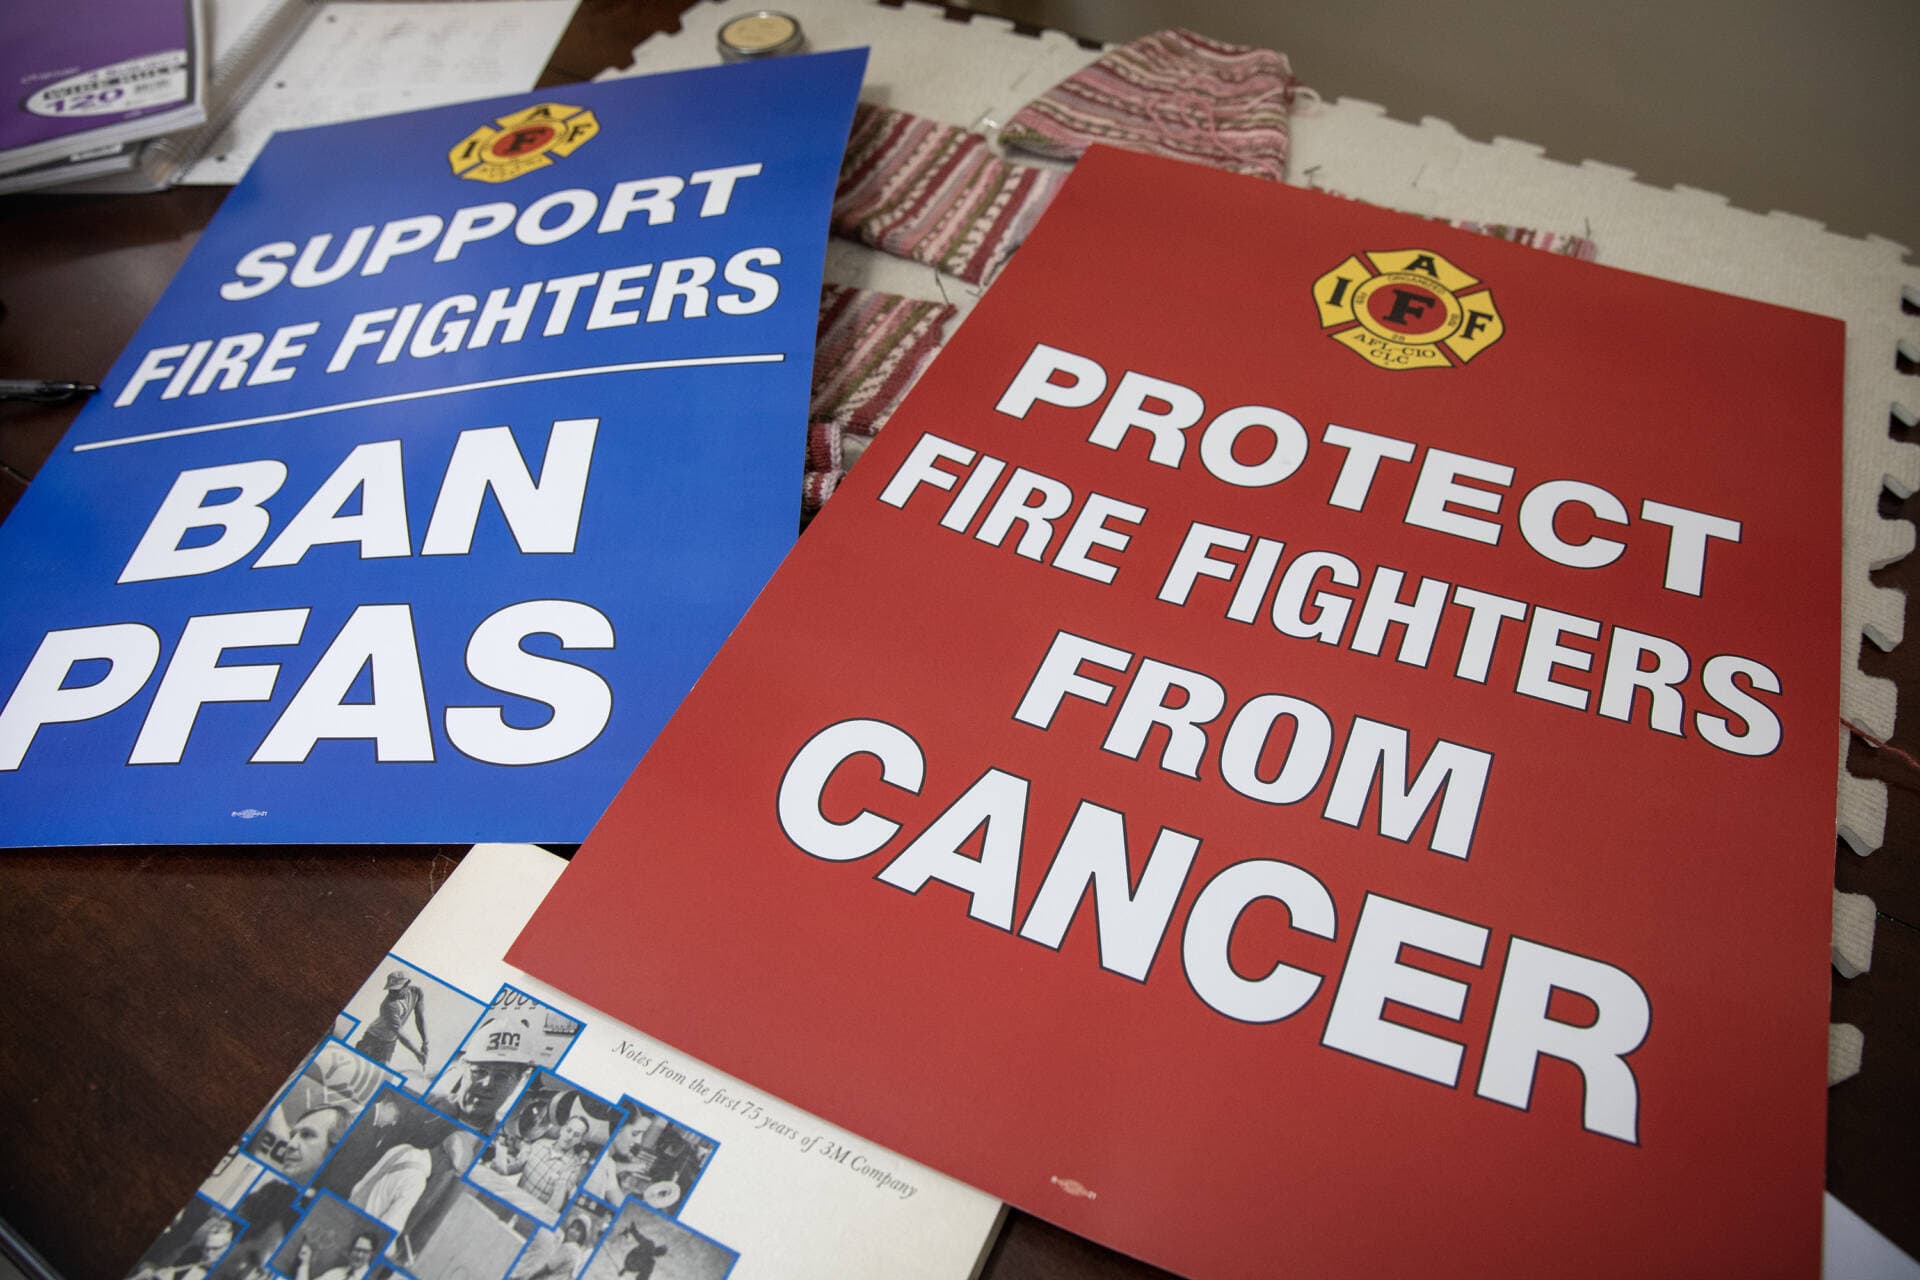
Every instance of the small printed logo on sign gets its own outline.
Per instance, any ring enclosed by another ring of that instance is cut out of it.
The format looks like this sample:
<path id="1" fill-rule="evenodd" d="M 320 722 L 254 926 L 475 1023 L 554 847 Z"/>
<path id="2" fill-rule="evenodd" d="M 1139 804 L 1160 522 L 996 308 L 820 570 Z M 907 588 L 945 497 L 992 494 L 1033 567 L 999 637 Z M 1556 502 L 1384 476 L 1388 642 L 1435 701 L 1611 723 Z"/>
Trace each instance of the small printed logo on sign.
<path id="1" fill-rule="evenodd" d="M 493 125 L 477 128 L 448 153 L 453 174 L 461 178 L 490 183 L 505 182 L 552 164 L 555 157 L 566 157 L 599 134 L 599 124 L 590 109 L 543 102 L 497 119 Z"/>
<path id="2" fill-rule="evenodd" d="M 1050 1176 L 1050 1181 L 1067 1194 L 1091 1200 L 1097 1198 L 1097 1193 L 1087 1187 L 1076 1179 L 1069 1178 L 1063 1179 L 1056 1176 Z"/>
<path id="3" fill-rule="evenodd" d="M 1491 292 L 1476 278 L 1429 249 L 1371 250 L 1349 258 L 1314 282 L 1313 290 L 1321 327 L 1331 337 L 1379 368 L 1391 370 L 1462 367 L 1500 339 L 1505 327 Z"/>

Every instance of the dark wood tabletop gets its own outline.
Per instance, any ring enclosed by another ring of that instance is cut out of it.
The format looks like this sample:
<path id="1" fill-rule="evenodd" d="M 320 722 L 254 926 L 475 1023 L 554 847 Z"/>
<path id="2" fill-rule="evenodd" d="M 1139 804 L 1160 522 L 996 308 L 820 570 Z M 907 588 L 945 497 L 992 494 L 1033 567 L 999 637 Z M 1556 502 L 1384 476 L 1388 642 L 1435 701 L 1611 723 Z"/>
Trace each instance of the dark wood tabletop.
<path id="1" fill-rule="evenodd" d="M 0 852 L 0 977 L 9 996 L 0 1025 L 0 1213 L 65 1276 L 121 1276 L 141 1254 L 422 906 L 465 850 L 451 848 L 134 848 Z M 1865 1031 L 1864 1069 L 1829 1091 L 1828 1188 L 1913 1254 L 1920 1248 L 1920 832 L 1920 767 L 1856 741 L 1848 767 L 1889 784 L 1891 807 L 1886 846 L 1864 859 L 1836 845 L 1837 885 L 1873 897 L 1879 912 L 1871 971 L 1851 980 L 1833 976 L 1833 1017 Z M 225 188 L 183 188 L 143 196 L 12 196 L 0 202 L 0 376 L 101 380 L 225 196 Z M 650 32 L 675 29 L 685 0 L 584 0 L 540 84 L 570 83 L 631 61 L 630 49 Z M 990 1280 L 1144 1277 L 1164 1274 L 1013 1211 L 983 1273 Z M 10 510 L 73 417 L 75 408 L 0 403 L 0 515 Z M 1920 640 L 1887 654 L 1865 646 L 1864 669 L 1898 683 L 1904 715 L 1894 745 L 1920 755 Z M 1916 594 L 1919 555 L 1876 574 L 1876 582 Z M 1887 495 L 1882 511 L 1909 520 L 1920 514 L 1920 496 L 1901 503 Z"/>

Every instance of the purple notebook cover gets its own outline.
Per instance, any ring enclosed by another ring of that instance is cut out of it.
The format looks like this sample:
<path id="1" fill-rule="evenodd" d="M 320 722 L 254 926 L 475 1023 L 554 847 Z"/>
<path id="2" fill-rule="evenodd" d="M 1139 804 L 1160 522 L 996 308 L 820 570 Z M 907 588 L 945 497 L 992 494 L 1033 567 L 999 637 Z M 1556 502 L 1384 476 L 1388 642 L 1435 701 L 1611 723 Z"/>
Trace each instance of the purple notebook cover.
<path id="1" fill-rule="evenodd" d="M 60 5 L 22 4 L 5 19 L 5 38 L 0 40 L 0 75 L 4 76 L 7 109 L 0 113 L 0 154 L 121 124 L 180 107 L 190 100 L 199 53 L 194 37 L 190 0 L 66 0 Z"/>

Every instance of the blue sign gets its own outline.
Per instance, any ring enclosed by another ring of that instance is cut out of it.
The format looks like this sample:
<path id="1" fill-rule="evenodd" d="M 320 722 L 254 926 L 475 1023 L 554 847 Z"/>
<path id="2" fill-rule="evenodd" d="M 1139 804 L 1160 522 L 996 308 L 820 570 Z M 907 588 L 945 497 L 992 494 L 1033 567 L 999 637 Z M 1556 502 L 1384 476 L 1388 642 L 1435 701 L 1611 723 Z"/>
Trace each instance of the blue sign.
<path id="1" fill-rule="evenodd" d="M 858 50 L 622 80 L 278 135 L 235 191 L 0 534 L 0 844 L 580 841 L 794 539 L 825 228 L 865 56 Z"/>

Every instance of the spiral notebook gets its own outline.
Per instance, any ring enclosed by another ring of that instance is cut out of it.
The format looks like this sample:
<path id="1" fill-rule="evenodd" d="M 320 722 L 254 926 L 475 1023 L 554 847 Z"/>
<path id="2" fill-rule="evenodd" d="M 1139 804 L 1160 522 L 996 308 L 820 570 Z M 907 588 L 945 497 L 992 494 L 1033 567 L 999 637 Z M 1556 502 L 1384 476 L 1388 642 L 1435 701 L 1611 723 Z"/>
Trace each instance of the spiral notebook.
<path id="1" fill-rule="evenodd" d="M 169 0 L 130 6 L 106 0 L 79 0 L 64 6 L 22 6 L 6 20 L 6 40 L 0 44 L 0 85 L 8 102 L 0 120 L 0 192 L 66 180 L 68 174 L 125 167 L 144 139 L 196 125 L 204 118 L 207 83 L 201 7 L 196 0 Z"/>

